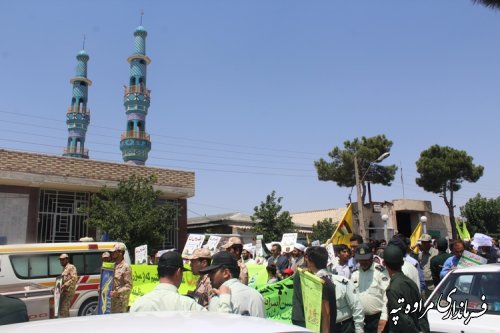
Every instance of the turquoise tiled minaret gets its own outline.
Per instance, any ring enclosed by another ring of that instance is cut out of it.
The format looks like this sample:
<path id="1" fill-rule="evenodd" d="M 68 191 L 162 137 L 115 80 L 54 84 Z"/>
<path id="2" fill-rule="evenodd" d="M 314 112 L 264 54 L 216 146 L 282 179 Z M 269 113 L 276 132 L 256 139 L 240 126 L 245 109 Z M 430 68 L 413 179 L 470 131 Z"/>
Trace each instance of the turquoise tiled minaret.
<path id="1" fill-rule="evenodd" d="M 129 86 L 125 86 L 124 99 L 124 105 L 126 110 L 127 120 L 126 130 L 121 136 L 120 149 L 122 152 L 123 159 L 126 163 L 138 165 L 144 165 L 148 157 L 151 146 L 150 136 L 146 132 L 146 118 L 150 104 L 150 90 L 147 89 L 147 65 L 151 62 L 150 58 L 146 55 L 146 42 L 147 32 L 141 24 L 134 32 L 135 42 L 134 54 L 128 57 L 128 61 L 130 64 L 130 75 Z"/>
<path id="2" fill-rule="evenodd" d="M 90 121 L 90 111 L 87 107 L 88 97 L 88 88 L 93 83 L 87 77 L 87 63 L 89 59 L 89 55 L 83 50 L 76 55 L 77 62 L 76 75 L 69 81 L 73 86 L 73 94 L 70 106 L 67 111 L 66 121 L 68 129 L 68 139 L 67 146 L 64 150 L 64 156 L 83 158 L 89 158 L 88 149 L 84 149 L 86 132 Z"/>

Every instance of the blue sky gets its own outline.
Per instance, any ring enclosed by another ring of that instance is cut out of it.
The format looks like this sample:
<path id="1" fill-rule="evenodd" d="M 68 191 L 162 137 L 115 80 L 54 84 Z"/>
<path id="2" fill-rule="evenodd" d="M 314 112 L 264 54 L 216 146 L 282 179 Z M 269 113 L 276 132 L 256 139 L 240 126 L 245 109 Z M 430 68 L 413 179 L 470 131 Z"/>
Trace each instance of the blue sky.
<path id="1" fill-rule="evenodd" d="M 332 148 L 356 137 L 384 134 L 394 143 L 390 158 L 383 162 L 403 167 L 405 198 L 432 201 L 434 211 L 446 213 L 442 199 L 417 187 L 415 163 L 421 152 L 433 144 L 446 145 L 466 151 L 486 170 L 478 183 L 464 185 L 456 195 L 457 209 L 478 192 L 487 197 L 498 197 L 500 188 L 499 173 L 500 47 L 498 40 L 500 13 L 465 0 L 429 1 L 326 1 L 262 0 L 96 1 L 4 1 L 0 6 L 0 21 L 3 30 L 0 57 L 2 103 L 0 107 L 0 147 L 61 155 L 67 139 L 65 114 L 71 99 L 70 78 L 74 76 L 77 55 L 86 33 L 86 49 L 90 56 L 88 77 L 94 82 L 89 91 L 89 104 L 92 114 L 86 145 L 93 159 L 121 162 L 120 133 L 125 130 L 126 119 L 123 104 L 123 87 L 128 81 L 128 56 L 132 53 L 134 29 L 139 25 L 140 13 L 144 9 L 143 24 L 148 31 L 147 52 L 152 61 L 148 68 L 148 88 L 152 90 L 152 98 L 146 125 L 153 145 L 147 165 L 196 171 L 196 196 L 189 200 L 189 216 L 238 211 L 251 214 L 256 206 L 274 189 L 283 198 L 283 208 L 292 212 L 343 207 L 348 200 L 349 188 L 339 188 L 334 182 L 319 182 L 312 161 L 326 156 Z M 373 200 L 380 201 L 404 198 L 400 171 L 391 187 L 372 186 Z"/>

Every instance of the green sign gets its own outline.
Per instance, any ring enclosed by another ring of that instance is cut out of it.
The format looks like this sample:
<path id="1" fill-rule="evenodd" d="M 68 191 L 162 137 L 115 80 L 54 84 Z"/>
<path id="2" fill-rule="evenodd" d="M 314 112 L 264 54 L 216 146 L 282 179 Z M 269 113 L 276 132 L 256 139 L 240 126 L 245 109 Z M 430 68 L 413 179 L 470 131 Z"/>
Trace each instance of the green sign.
<path id="1" fill-rule="evenodd" d="M 252 288 L 258 289 L 260 287 L 267 285 L 268 275 L 265 265 L 255 264 L 248 264 L 245 266 L 247 266 L 249 278 L 248 286 Z"/>
<path id="2" fill-rule="evenodd" d="M 258 290 L 262 295 L 264 297 L 265 305 L 266 318 L 269 319 L 287 323 L 291 323 L 291 322 L 293 291 L 293 278 L 290 277 L 286 279 L 269 285 L 258 288 Z"/>
<path id="3" fill-rule="evenodd" d="M 322 299 L 323 281 L 318 277 L 301 269 L 298 269 L 300 276 L 304 309 L 305 323 L 306 321 L 306 328 L 318 333 L 320 332 L 321 319 Z"/>
<path id="4" fill-rule="evenodd" d="M 133 287 L 130 295 L 129 306 L 139 297 L 153 290 L 159 282 L 157 270 L 157 265 L 131 265 L 133 274 L 132 277 Z M 185 295 L 189 291 L 195 290 L 198 276 L 193 275 L 191 271 L 185 271 L 183 274 L 183 279 L 179 289 L 179 294 Z M 190 269 L 189 265 L 184 265 L 185 269 Z"/>

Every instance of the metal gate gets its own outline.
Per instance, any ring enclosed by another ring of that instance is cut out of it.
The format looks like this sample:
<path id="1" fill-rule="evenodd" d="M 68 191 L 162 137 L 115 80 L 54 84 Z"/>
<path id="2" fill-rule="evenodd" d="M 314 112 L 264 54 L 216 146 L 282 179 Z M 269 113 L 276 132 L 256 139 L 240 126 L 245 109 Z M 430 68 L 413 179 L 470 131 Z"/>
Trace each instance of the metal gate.
<path id="1" fill-rule="evenodd" d="M 74 242 L 88 235 L 88 228 L 84 221 L 88 215 L 77 212 L 79 207 L 89 204 L 90 194 L 82 192 L 69 192 L 53 190 L 41 190 L 39 207 L 37 233 L 37 242 L 43 243 L 66 242 Z"/>

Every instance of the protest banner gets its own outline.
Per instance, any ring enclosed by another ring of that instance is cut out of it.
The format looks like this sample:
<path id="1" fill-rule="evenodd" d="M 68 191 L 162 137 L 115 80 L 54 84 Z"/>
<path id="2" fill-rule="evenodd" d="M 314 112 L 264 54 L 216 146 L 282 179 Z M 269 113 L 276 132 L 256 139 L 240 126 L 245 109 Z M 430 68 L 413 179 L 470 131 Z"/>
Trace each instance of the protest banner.
<path id="1" fill-rule="evenodd" d="M 182 252 L 182 256 L 184 257 L 192 255 L 195 249 L 201 248 L 205 238 L 205 236 L 201 234 L 189 234 L 187 241 Z"/>
<path id="2" fill-rule="evenodd" d="M 252 288 L 258 289 L 258 288 L 267 284 L 268 276 L 267 270 L 265 265 L 255 264 L 249 264 L 245 265 L 247 266 L 249 278 L 248 286 Z"/>
<path id="3" fill-rule="evenodd" d="M 322 303 L 322 295 L 323 283 L 322 279 L 308 272 L 298 268 L 301 283 L 304 311 L 304 315 L 306 324 L 306 328 L 318 333 L 320 332 Z"/>
<path id="4" fill-rule="evenodd" d="M 297 242 L 298 234 L 296 233 L 286 233 L 282 235 L 281 246 L 284 252 L 288 252 L 292 251 L 294 246 Z"/>
<path id="5" fill-rule="evenodd" d="M 107 314 L 111 313 L 111 292 L 113 288 L 115 264 L 110 262 L 102 262 L 100 281 L 99 285 L 98 302 L 97 314 Z"/>
<path id="6" fill-rule="evenodd" d="M 147 264 L 148 262 L 148 258 L 147 245 L 142 245 L 135 248 L 135 257 L 134 263 L 137 265 L 143 264 Z"/>
<path id="7" fill-rule="evenodd" d="M 287 323 L 291 323 L 291 322 L 293 291 L 293 278 L 291 277 L 286 279 L 257 289 L 263 297 L 265 302 L 265 307 L 266 319 L 269 319 Z"/>
<path id="8" fill-rule="evenodd" d="M 211 235 L 208 240 L 206 246 L 207 249 L 211 251 L 212 254 L 215 254 L 217 251 L 218 253 L 218 245 L 220 242 L 221 238 L 220 236 L 212 235 Z"/>
<path id="9" fill-rule="evenodd" d="M 255 248 L 255 254 L 254 259 L 257 257 L 263 257 L 264 255 L 264 250 L 262 244 L 262 240 L 263 236 L 261 235 L 257 235 L 256 243 Z"/>
<path id="10" fill-rule="evenodd" d="M 332 243 L 329 243 L 326 247 L 326 248 L 328 252 L 328 265 L 332 265 L 332 268 L 334 268 L 338 265 L 338 261 L 335 255 L 335 253 L 334 248 Z"/>
<path id="11" fill-rule="evenodd" d="M 461 268 L 479 265 L 485 264 L 487 263 L 487 259 L 475 254 L 468 251 L 464 251 L 457 265 L 457 267 Z"/>
<path id="12" fill-rule="evenodd" d="M 153 290 L 159 282 L 157 270 L 157 265 L 132 265 L 132 283 L 133 285 L 129 301 L 129 306 L 132 305 L 137 298 Z M 183 271 L 183 278 L 178 290 L 179 294 L 186 295 L 188 291 L 192 291 L 196 289 L 196 284 L 198 280 L 199 276 L 193 275 L 191 271 Z M 185 269 L 190 269 L 189 265 L 184 265 Z"/>
<path id="13" fill-rule="evenodd" d="M 311 245 L 314 246 L 320 246 L 321 244 L 319 240 L 316 240 L 312 242 Z"/>

